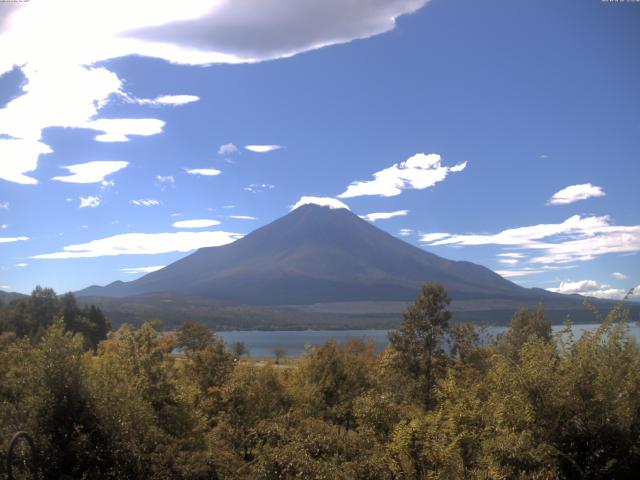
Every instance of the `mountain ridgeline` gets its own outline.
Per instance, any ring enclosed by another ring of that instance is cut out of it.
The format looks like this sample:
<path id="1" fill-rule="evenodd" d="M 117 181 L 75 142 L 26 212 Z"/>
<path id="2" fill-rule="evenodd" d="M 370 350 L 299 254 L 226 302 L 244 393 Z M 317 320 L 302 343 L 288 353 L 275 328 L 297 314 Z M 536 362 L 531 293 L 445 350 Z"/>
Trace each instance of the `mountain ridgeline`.
<path id="1" fill-rule="evenodd" d="M 255 308 L 269 309 L 272 317 L 274 308 L 298 308 L 301 314 L 336 312 L 336 305 L 348 306 L 349 314 L 363 315 L 383 312 L 398 320 L 407 303 L 413 300 L 425 282 L 442 282 L 454 301 L 452 309 L 467 320 L 492 321 L 492 315 L 497 312 L 496 322 L 507 321 L 517 308 L 542 303 L 556 321 L 570 313 L 582 310 L 582 297 L 561 295 L 538 289 L 527 289 L 510 282 L 488 268 L 469 262 L 448 260 L 411 245 L 377 228 L 346 209 L 335 209 L 309 204 L 294 210 L 288 214 L 232 243 L 223 246 L 203 248 L 162 269 L 130 282 L 115 282 L 103 287 L 93 286 L 76 293 L 80 297 L 88 297 L 115 317 L 119 316 L 115 305 L 124 302 L 150 312 L 148 307 L 163 298 L 162 312 L 182 302 L 176 298 L 197 298 L 212 304 L 218 312 L 225 304 L 240 305 Z M 322 305 L 332 307 L 323 312 Z M 301 326 L 308 328 L 301 318 Z"/>
<path id="2" fill-rule="evenodd" d="M 283 217 L 228 245 L 204 248 L 158 271 L 146 275 L 132 282 L 115 282 L 105 287 L 89 287 L 78 294 L 121 297 L 156 292 L 177 292 L 256 305 L 292 305 L 352 301 L 411 301 L 420 287 L 426 281 L 441 281 L 455 299 L 499 297 L 523 298 L 532 296 L 529 291 L 503 278 L 487 268 L 468 262 L 450 261 L 415 247 L 384 232 L 345 209 L 335 209 L 309 204 L 300 207 Z"/>

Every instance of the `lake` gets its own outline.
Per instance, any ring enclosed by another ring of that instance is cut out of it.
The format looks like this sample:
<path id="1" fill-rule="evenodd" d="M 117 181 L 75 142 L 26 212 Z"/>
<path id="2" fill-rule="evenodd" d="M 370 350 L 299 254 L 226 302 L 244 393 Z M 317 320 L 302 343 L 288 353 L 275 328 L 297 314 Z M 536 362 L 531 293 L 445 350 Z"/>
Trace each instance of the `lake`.
<path id="1" fill-rule="evenodd" d="M 250 356 L 255 357 L 266 357 L 273 356 L 273 349 L 280 346 L 286 350 L 288 356 L 298 356 L 305 352 L 305 345 L 318 345 L 334 338 L 338 343 L 343 344 L 350 338 L 369 340 L 373 339 L 380 350 L 388 345 L 387 330 L 346 330 L 342 331 L 330 330 L 306 330 L 304 331 L 229 331 L 216 333 L 228 344 L 237 341 L 243 342 L 249 350 Z M 598 324 L 581 324 L 572 326 L 576 337 L 585 331 L 597 329 Z M 637 340 L 640 341 L 640 326 L 632 322 L 630 330 Z M 488 334 L 493 336 L 505 330 L 507 327 L 488 327 Z M 563 329 L 563 325 L 557 325 L 553 327 L 554 332 Z"/>

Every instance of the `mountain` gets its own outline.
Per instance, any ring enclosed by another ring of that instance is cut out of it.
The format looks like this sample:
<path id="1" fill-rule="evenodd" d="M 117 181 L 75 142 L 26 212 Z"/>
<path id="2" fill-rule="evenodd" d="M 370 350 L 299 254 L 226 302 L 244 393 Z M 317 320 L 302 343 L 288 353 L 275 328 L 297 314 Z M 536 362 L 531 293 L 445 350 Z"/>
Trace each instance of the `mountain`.
<path id="1" fill-rule="evenodd" d="M 203 248 L 162 269 L 130 282 L 114 282 L 104 287 L 93 286 L 76 293 L 81 301 L 95 303 L 118 321 L 139 321 L 148 318 L 159 318 L 171 324 L 190 317 L 223 328 L 293 328 L 297 324 L 301 328 L 384 328 L 397 323 L 408 303 L 414 300 L 422 284 L 431 281 L 443 282 L 453 300 L 452 309 L 457 320 L 506 323 L 518 308 L 542 305 L 553 320 L 560 323 L 569 313 L 575 321 L 593 321 L 593 315 L 582 307 L 584 298 L 577 295 L 560 295 L 540 289 L 527 289 L 510 282 L 489 269 L 470 262 L 448 260 L 411 245 L 375 227 L 346 209 L 336 209 L 308 204 L 228 245 Z M 599 308 L 610 308 L 614 302 L 590 299 Z"/>
<path id="2" fill-rule="evenodd" d="M 479 298 L 520 298 L 540 296 L 503 278 L 487 268 L 468 262 L 447 260 L 411 245 L 380 230 L 346 209 L 336 209 L 308 204 L 228 245 L 204 248 L 158 271 L 146 275 L 132 282 L 115 282 L 105 287 L 89 287 L 77 295 L 124 297 L 154 292 L 176 292 L 254 305 L 293 305 L 353 301 L 406 301 L 412 299 L 421 285 L 428 281 L 442 281 L 452 297 L 461 300 Z"/>
<path id="3" fill-rule="evenodd" d="M 8 303 L 14 300 L 15 300 L 28 297 L 25 295 L 20 293 L 3 291 L 0 290 L 0 302 L 4 303 Z"/>

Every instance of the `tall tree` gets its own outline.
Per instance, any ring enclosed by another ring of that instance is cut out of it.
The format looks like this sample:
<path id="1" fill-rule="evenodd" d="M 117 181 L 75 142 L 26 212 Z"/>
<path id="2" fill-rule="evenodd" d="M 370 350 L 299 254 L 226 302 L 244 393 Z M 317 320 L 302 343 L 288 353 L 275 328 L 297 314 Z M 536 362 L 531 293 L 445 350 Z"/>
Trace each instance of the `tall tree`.
<path id="1" fill-rule="evenodd" d="M 402 373 L 407 375 L 412 382 L 413 388 L 412 396 L 426 408 L 433 407 L 433 391 L 438 373 L 444 368 L 446 356 L 442 346 L 444 337 L 448 329 L 448 323 L 451 317 L 448 307 L 450 303 L 450 299 L 443 285 L 439 283 L 426 283 L 414 304 L 410 306 L 404 314 L 404 319 L 398 330 L 389 333 L 389 339 L 394 355 L 394 366 Z"/>

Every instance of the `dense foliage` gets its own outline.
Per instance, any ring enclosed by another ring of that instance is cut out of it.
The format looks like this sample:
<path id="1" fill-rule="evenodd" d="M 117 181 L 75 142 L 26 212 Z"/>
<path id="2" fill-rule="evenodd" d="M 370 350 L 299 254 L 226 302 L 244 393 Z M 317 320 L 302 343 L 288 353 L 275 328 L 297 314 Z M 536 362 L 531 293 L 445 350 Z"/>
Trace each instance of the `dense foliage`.
<path id="1" fill-rule="evenodd" d="M 241 360 L 242 348 L 229 348 L 207 329 L 188 321 L 176 335 L 163 334 L 148 323 L 137 329 L 125 326 L 109 334 L 94 352 L 85 334 L 55 308 L 54 321 L 39 328 L 3 334 L 0 338 L 0 452 L 4 452 L 11 433 L 20 429 L 32 432 L 41 453 L 43 478 L 130 479 L 422 479 L 426 478 L 469 479 L 635 478 L 640 468 L 640 348 L 629 332 L 625 312 L 619 307 L 608 314 L 596 331 L 573 338 L 569 323 L 564 331 L 554 337 L 542 309 L 517 311 L 509 329 L 496 339 L 487 338 L 474 325 L 450 325 L 447 294 L 440 285 L 426 285 L 415 304 L 407 310 L 402 326 L 390 335 L 390 347 L 378 353 L 372 343 L 353 340 L 342 346 L 332 342 L 310 349 L 302 358 L 275 363 Z M 3 326 L 12 317 L 3 312 Z M 174 355 L 178 346 L 185 355 Z"/>
<path id="2" fill-rule="evenodd" d="M 37 286 L 30 296 L 13 300 L 6 304 L 0 303 L 0 334 L 14 334 L 17 338 L 28 337 L 33 340 L 39 340 L 56 319 L 61 319 L 67 331 L 81 334 L 86 345 L 96 348 L 99 342 L 105 339 L 107 334 L 111 327 L 110 321 L 105 316 L 99 308 L 93 305 L 80 307 L 72 293 L 67 293 L 58 297 L 53 289 Z"/>

